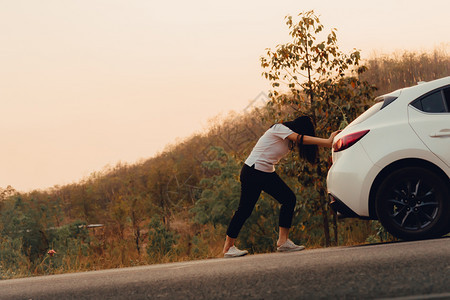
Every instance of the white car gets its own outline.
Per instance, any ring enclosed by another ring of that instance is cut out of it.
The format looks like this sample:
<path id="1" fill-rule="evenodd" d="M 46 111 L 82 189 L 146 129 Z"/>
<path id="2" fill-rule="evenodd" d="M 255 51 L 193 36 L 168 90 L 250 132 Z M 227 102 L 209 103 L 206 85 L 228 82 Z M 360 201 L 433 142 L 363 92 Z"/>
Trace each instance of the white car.
<path id="1" fill-rule="evenodd" d="M 429 82 L 422 82 L 412 87 L 401 89 L 377 98 L 375 104 L 351 123 L 334 139 L 332 152 L 333 164 L 328 173 L 327 184 L 331 207 L 341 215 L 349 217 L 359 217 L 365 219 L 378 219 L 388 232 L 399 238 L 408 240 L 438 237 L 450 232 L 450 76 Z"/>

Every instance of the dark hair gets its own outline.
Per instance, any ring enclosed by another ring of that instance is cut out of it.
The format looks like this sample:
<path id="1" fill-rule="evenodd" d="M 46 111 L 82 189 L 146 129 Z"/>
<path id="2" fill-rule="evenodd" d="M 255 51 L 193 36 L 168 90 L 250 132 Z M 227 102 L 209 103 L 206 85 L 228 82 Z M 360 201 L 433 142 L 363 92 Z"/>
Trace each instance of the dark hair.
<path id="1" fill-rule="evenodd" d="M 311 136 L 315 136 L 315 127 L 312 120 L 309 116 L 300 116 L 294 120 L 281 123 L 299 135 L 298 139 L 297 139 L 296 143 L 300 157 L 304 159 L 313 164 L 317 162 L 318 154 L 318 145 L 303 145 L 303 135 Z"/>

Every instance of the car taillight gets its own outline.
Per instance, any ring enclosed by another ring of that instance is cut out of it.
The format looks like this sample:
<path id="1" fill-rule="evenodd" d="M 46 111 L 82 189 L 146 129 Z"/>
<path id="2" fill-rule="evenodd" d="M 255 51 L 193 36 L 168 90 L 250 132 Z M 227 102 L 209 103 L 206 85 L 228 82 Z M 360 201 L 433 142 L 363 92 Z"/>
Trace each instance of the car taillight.
<path id="1" fill-rule="evenodd" d="M 334 152 L 338 152 L 348 148 L 350 147 L 358 141 L 370 131 L 371 130 L 365 130 L 353 133 L 352 133 L 342 137 L 333 144 L 333 148 Z"/>

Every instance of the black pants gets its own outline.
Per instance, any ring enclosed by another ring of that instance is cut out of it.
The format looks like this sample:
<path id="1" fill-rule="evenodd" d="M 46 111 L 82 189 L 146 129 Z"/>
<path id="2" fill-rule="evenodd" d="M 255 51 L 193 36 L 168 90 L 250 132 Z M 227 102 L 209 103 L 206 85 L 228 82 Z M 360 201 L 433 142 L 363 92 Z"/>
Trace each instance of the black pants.
<path id="1" fill-rule="evenodd" d="M 227 235 L 232 238 L 237 238 L 238 235 L 245 221 L 249 218 L 258 199 L 262 190 L 276 199 L 281 205 L 279 220 L 279 227 L 290 228 L 291 226 L 296 200 L 295 194 L 275 172 L 269 173 L 257 170 L 244 164 L 240 174 L 241 188 L 241 194 L 239 206 L 232 219 L 227 230 Z"/>

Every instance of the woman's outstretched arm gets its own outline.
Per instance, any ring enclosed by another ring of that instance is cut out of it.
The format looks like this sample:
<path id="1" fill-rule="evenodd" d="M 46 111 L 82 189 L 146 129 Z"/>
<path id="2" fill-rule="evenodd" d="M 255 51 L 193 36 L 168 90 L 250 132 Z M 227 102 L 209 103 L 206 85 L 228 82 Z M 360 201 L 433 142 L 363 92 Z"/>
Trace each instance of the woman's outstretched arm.
<path id="1" fill-rule="evenodd" d="M 305 135 L 303 137 L 303 144 L 308 145 L 318 145 L 318 146 L 331 148 L 334 137 L 341 131 L 336 131 L 332 133 L 331 133 L 330 137 L 327 139 Z M 297 133 L 293 133 L 287 137 L 290 141 L 291 140 L 295 142 L 300 141 L 300 137 Z"/>

